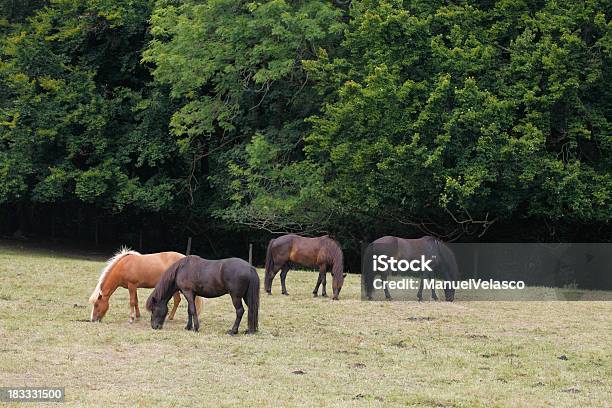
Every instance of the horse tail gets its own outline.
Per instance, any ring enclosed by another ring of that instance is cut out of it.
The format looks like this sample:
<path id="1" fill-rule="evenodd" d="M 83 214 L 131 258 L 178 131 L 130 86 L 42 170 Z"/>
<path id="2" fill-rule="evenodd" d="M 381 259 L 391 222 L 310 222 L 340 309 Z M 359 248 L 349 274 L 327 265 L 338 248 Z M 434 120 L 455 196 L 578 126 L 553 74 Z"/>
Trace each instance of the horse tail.
<path id="1" fill-rule="evenodd" d="M 171 297 L 175 293 L 176 289 L 176 276 L 178 271 L 189 257 L 184 257 L 174 263 L 165 271 L 147 300 L 146 305 L 146 310 L 152 311 L 154 303 L 155 303 L 167 297 L 169 292 Z"/>
<path id="2" fill-rule="evenodd" d="M 249 284 L 247 293 L 248 313 L 248 329 L 249 333 L 255 333 L 258 329 L 258 313 L 260 298 L 260 279 L 258 274 L 255 268 L 251 266 L 251 273 L 249 279 Z"/>
<path id="3" fill-rule="evenodd" d="M 271 287 L 271 282 L 274 265 L 274 261 L 272 251 L 272 246 L 275 239 L 271 239 L 269 242 L 266 253 L 265 268 L 265 288 L 268 292 L 271 288 L 267 286 L 269 281 Z"/>
<path id="4" fill-rule="evenodd" d="M 444 261 L 444 265 L 445 275 L 447 276 L 442 277 L 446 280 L 455 281 L 459 279 L 458 267 L 455 255 L 453 251 L 443 242 L 436 239 L 438 246 L 440 255 Z"/>
<path id="5" fill-rule="evenodd" d="M 368 298 L 370 298 L 373 292 L 374 270 L 371 263 L 372 258 L 374 254 L 374 243 L 371 243 L 366 247 L 365 252 L 364 259 L 363 263 L 367 263 L 366 265 L 362 264 L 362 277 L 365 291 Z"/>
<path id="6" fill-rule="evenodd" d="M 98 282 L 94 290 L 90 296 L 89 301 L 92 304 L 96 302 L 98 298 L 101 293 L 101 289 L 107 277 L 119 261 L 123 258 L 129 255 L 141 255 L 139 253 L 130 249 L 126 247 L 122 247 L 109 259 L 108 259 L 105 267 L 102 271 L 99 277 Z"/>

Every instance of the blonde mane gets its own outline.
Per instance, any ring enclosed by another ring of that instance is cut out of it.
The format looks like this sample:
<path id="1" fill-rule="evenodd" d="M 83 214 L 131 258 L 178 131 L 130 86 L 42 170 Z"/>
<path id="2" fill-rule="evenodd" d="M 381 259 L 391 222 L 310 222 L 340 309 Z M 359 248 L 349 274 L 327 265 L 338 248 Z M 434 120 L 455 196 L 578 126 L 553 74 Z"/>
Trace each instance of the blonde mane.
<path id="1" fill-rule="evenodd" d="M 115 253 L 112 258 L 109 259 L 105 267 L 101 273 L 96 287 L 92 293 L 89 299 L 89 303 L 95 303 L 101 293 L 101 288 L 107 275 L 113 268 L 118 261 L 124 257 L 128 255 L 139 255 L 141 254 L 126 247 L 121 247 L 118 252 Z"/>

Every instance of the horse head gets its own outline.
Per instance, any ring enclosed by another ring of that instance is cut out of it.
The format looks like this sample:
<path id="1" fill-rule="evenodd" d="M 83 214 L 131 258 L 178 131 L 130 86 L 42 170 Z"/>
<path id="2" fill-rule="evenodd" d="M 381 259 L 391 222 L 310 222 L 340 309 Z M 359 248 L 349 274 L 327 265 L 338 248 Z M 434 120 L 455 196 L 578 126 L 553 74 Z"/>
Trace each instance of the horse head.
<path id="1" fill-rule="evenodd" d="M 345 276 L 346 278 L 346 273 L 341 273 L 343 274 L 333 274 L 332 286 L 333 290 L 332 300 L 339 300 L 339 295 L 342 288 L 344 281 Z"/>
<path id="2" fill-rule="evenodd" d="M 109 306 L 109 297 L 99 294 L 93 305 L 90 321 L 95 322 L 100 322 L 105 315 L 108 310 Z"/>
<path id="3" fill-rule="evenodd" d="M 149 297 L 146 303 L 146 307 L 151 313 L 151 327 L 156 330 L 162 329 L 164 323 L 168 312 L 167 302 L 159 301 L 155 296 L 154 291 Z"/>

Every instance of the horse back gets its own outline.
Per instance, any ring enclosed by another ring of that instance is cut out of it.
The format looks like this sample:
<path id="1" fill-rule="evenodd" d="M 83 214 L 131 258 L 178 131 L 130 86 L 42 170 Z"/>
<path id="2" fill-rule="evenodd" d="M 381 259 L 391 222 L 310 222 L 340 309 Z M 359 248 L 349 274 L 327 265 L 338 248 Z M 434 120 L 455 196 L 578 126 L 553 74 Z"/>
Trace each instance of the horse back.
<path id="1" fill-rule="evenodd" d="M 397 238 L 399 256 L 406 259 L 412 259 L 424 255 L 428 257 L 437 256 L 439 251 L 437 244 L 437 239 L 431 236 L 424 236 L 420 238 L 412 239 Z"/>
<path id="2" fill-rule="evenodd" d="M 151 288 L 155 286 L 163 274 L 172 264 L 185 257 L 184 255 L 177 252 L 162 252 L 158 253 L 139 255 L 133 255 L 127 256 L 116 265 L 117 274 L 126 285 L 129 283 L 139 287 Z"/>
<path id="3" fill-rule="evenodd" d="M 307 237 L 295 236 L 293 240 L 293 244 L 291 248 L 290 256 L 290 260 L 295 263 L 309 267 L 315 267 L 324 263 L 326 263 L 327 258 L 328 258 L 323 240 L 329 239 L 327 236 L 311 238 Z"/>
<path id="4" fill-rule="evenodd" d="M 197 295 L 209 298 L 221 296 L 225 294 L 234 292 L 238 293 L 243 291 L 247 288 L 254 269 L 249 263 L 239 258 L 230 258 L 218 260 L 208 260 L 195 256 L 189 256 L 184 261 L 177 273 L 176 280 L 177 286 L 182 290 L 195 291 Z"/>
<path id="5" fill-rule="evenodd" d="M 438 251 L 436 238 L 430 236 L 426 236 L 415 239 L 409 239 L 392 236 L 384 236 L 372 242 L 372 245 L 380 245 L 381 247 L 377 248 L 378 251 L 383 250 L 387 255 L 409 259 L 423 255 L 429 256 L 436 255 Z"/>

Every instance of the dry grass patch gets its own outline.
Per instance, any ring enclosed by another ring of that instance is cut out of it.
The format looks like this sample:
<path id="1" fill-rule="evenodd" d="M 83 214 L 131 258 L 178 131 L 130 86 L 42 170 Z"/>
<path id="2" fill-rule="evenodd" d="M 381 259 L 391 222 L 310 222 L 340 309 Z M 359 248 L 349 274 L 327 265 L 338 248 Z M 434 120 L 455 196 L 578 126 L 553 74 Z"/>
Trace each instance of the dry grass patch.
<path id="1" fill-rule="evenodd" d="M 87 302 L 104 261 L 38 250 L 33 251 L 0 245 L 0 386 L 66 386 L 67 406 L 154 406 L 337 406 L 423 406 L 427 407 L 522 406 L 606 406 L 612 385 L 612 364 L 610 356 L 612 303 L 604 302 L 391 302 L 361 302 L 358 276 L 348 275 L 339 303 L 310 295 L 316 281 L 315 273 L 290 271 L 287 280 L 290 297 L 280 295 L 279 282 L 274 281 L 273 296 L 262 295 L 259 335 L 231 337 L 225 334 L 235 316 L 229 297 L 205 300 L 200 333 L 185 332 L 186 309 L 183 301 L 174 321 L 167 322 L 162 331 L 150 330 L 148 312 L 135 324 L 128 324 L 128 292 L 120 288 L 111 300 L 111 308 L 101 325 L 87 322 L 91 310 Z M 141 310 L 149 290 L 139 290 Z M 240 332 L 246 329 L 246 316 Z"/>

